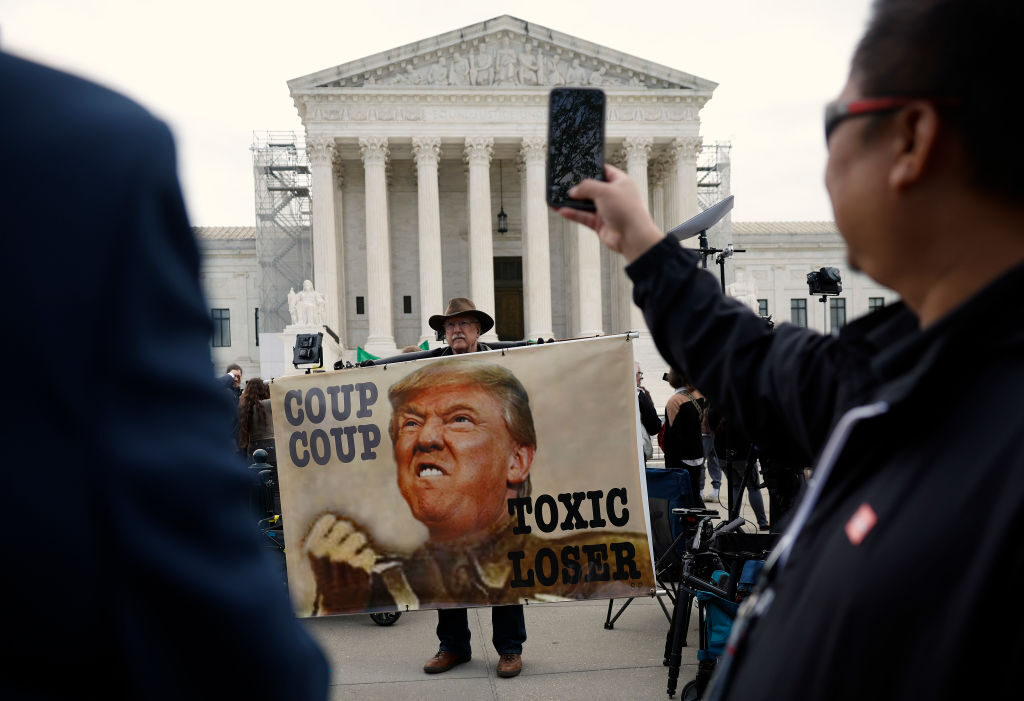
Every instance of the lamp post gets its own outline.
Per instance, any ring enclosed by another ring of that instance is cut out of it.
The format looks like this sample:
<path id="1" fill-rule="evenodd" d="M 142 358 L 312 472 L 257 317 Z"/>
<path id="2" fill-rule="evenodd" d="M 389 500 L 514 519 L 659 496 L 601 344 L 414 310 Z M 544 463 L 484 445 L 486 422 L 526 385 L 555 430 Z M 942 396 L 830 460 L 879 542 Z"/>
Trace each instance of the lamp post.
<path id="1" fill-rule="evenodd" d="M 498 225 L 497 230 L 499 234 L 505 234 L 508 230 L 508 215 L 504 212 L 503 205 L 503 172 L 502 161 L 499 159 L 499 175 L 500 197 L 500 209 L 497 218 Z"/>

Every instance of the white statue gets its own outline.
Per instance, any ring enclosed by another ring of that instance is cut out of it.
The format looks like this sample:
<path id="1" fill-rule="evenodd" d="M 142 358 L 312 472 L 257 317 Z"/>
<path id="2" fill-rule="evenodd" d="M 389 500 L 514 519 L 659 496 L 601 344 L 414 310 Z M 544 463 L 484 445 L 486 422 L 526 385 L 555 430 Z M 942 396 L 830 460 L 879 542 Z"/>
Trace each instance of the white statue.
<path id="1" fill-rule="evenodd" d="M 515 51 L 510 45 L 508 37 L 503 37 L 501 46 L 498 50 L 496 59 L 497 67 L 497 82 L 499 86 L 513 85 L 517 84 L 517 75 L 518 59 Z"/>
<path id="2" fill-rule="evenodd" d="M 748 307 L 756 313 L 759 313 L 756 282 L 752 280 L 748 280 L 743 270 L 736 270 L 736 281 L 727 286 L 727 293 Z"/>
<path id="3" fill-rule="evenodd" d="M 448 81 L 448 65 L 446 59 L 441 57 L 438 62 L 430 67 L 427 73 L 427 84 L 432 85 L 445 85 Z"/>
<path id="4" fill-rule="evenodd" d="M 544 64 L 541 71 L 545 78 L 546 84 L 558 86 L 564 84 L 564 79 L 559 69 L 556 57 L 548 57 L 546 61 L 541 55 L 540 57 L 541 63 Z"/>
<path id="5" fill-rule="evenodd" d="M 470 84 L 470 73 L 471 69 L 470 62 L 467 58 L 462 57 L 460 53 L 454 53 L 449 71 L 448 80 L 449 84 L 455 86 L 465 86 Z"/>
<path id="6" fill-rule="evenodd" d="M 519 80 L 519 84 L 530 86 L 539 84 L 540 64 L 538 57 L 531 54 L 528 50 L 524 50 L 518 57 L 519 63 L 519 69 L 518 74 Z"/>
<path id="7" fill-rule="evenodd" d="M 315 290 L 310 280 L 304 280 L 301 292 L 296 293 L 291 287 L 288 296 L 288 304 L 292 325 L 309 327 L 316 326 L 321 326 L 325 323 L 326 309 L 326 297 Z"/>
<path id="8" fill-rule="evenodd" d="M 580 59 L 574 58 L 571 65 L 567 70 L 565 77 L 565 84 L 572 86 L 577 86 L 584 85 L 587 81 L 587 71 L 581 66 Z"/>
<path id="9" fill-rule="evenodd" d="M 480 86 L 488 86 L 492 84 L 494 80 L 494 62 L 492 56 L 487 51 L 485 46 L 481 45 L 477 55 L 470 55 L 470 79 L 473 85 Z"/>

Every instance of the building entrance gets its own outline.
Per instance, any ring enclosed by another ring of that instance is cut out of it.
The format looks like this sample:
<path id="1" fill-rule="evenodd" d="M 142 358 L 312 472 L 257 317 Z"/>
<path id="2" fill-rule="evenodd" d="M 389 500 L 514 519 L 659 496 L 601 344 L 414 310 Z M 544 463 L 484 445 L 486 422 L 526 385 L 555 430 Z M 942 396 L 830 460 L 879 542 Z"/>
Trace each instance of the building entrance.
<path id="1" fill-rule="evenodd" d="M 494 266 L 495 330 L 500 341 L 515 341 L 524 339 L 524 314 L 522 258 L 518 256 L 494 257 Z"/>

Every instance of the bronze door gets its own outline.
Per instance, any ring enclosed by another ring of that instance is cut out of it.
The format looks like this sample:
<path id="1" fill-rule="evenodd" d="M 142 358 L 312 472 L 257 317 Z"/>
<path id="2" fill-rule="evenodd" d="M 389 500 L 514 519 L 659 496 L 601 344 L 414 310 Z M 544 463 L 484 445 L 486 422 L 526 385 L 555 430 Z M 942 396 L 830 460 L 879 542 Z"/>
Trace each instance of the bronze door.
<path id="1" fill-rule="evenodd" d="M 495 313 L 495 329 L 500 341 L 522 340 L 524 336 L 524 314 L 522 268 L 522 258 L 516 257 L 494 257 Z"/>

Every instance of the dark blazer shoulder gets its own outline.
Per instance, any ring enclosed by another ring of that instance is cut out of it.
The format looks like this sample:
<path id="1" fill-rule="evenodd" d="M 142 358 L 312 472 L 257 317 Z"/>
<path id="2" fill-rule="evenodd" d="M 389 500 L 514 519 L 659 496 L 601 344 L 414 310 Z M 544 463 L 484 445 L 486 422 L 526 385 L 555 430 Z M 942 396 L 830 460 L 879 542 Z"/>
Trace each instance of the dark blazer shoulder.
<path id="1" fill-rule="evenodd" d="M 38 129 L 51 126 L 65 136 L 70 132 L 88 130 L 91 138 L 96 139 L 95 128 L 105 132 L 125 124 L 154 125 L 160 123 L 146 109 L 136 102 L 110 89 L 81 77 L 8 54 L 0 52 L 0 84 L 5 94 L 17 94 L 19 110 L 6 110 L 0 119 L 9 123 L 20 121 Z"/>

